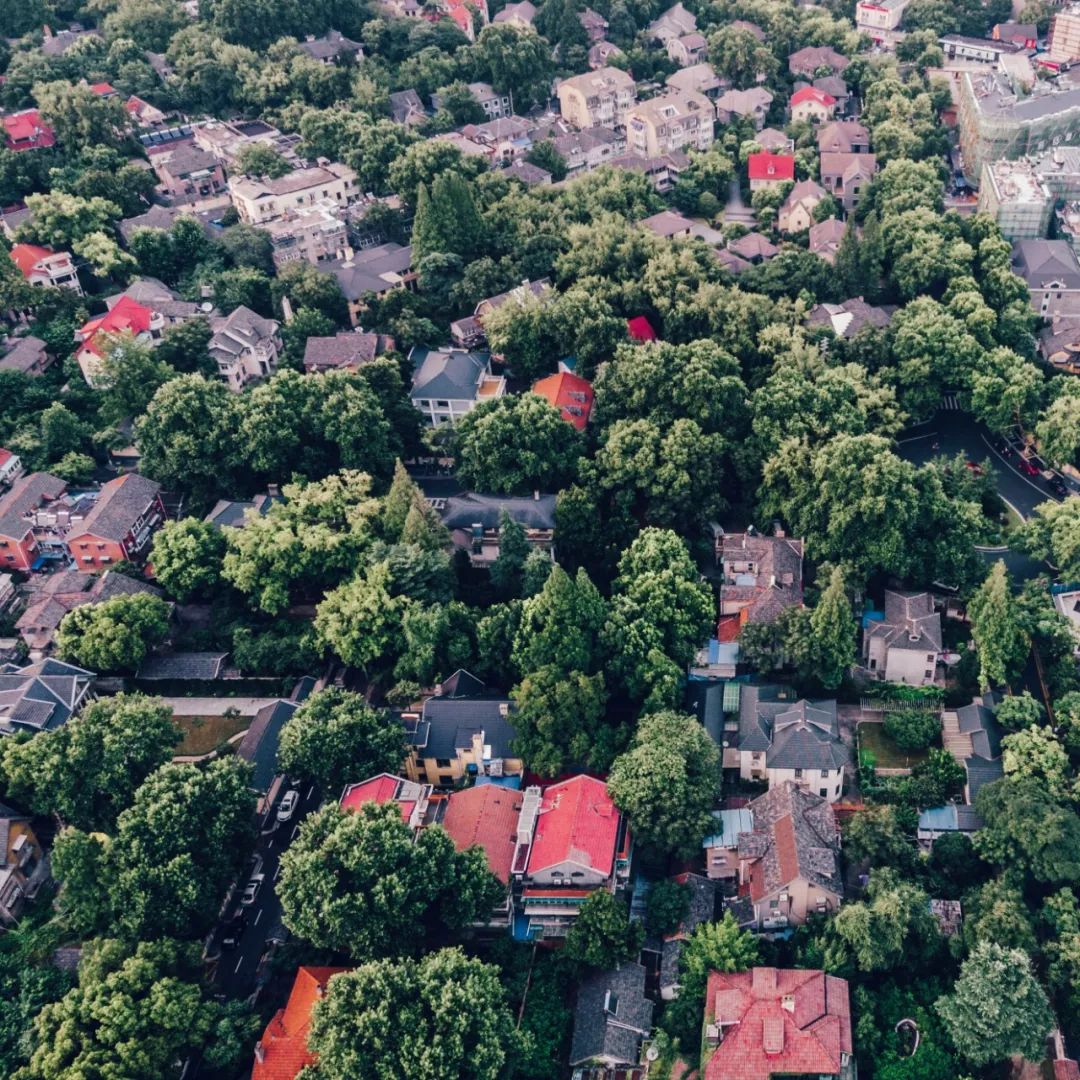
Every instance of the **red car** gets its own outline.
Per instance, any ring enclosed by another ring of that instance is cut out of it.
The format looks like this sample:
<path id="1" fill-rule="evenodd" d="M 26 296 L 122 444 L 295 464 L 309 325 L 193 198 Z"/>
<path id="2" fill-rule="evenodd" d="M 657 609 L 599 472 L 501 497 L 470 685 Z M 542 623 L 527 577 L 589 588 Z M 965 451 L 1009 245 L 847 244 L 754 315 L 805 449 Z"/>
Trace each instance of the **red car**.
<path id="1" fill-rule="evenodd" d="M 984 471 L 981 465 L 973 461 L 968 460 L 965 464 L 967 469 L 975 476 L 983 476 Z"/>
<path id="2" fill-rule="evenodd" d="M 1036 476 L 1040 474 L 1039 468 L 1030 461 L 1021 459 L 1019 463 L 1020 470 L 1025 474 L 1029 476 Z"/>

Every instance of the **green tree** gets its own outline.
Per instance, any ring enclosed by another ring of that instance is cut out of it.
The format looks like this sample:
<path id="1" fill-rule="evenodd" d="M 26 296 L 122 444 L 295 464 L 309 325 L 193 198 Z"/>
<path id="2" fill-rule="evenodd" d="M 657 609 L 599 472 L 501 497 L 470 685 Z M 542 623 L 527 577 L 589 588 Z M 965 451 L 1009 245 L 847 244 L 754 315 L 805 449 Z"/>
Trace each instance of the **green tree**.
<path id="1" fill-rule="evenodd" d="M 98 197 L 88 199 L 60 192 L 27 195 L 26 204 L 32 213 L 32 221 L 20 229 L 20 239 L 41 243 L 56 249 L 72 250 L 77 243 L 96 233 L 108 231 L 121 216 L 121 208 L 111 201 Z"/>
<path id="2" fill-rule="evenodd" d="M 1005 697 L 995 709 L 995 717 L 1001 725 L 1011 732 L 1040 725 L 1044 722 L 1045 712 L 1042 705 L 1025 689 L 1022 693 Z"/>
<path id="3" fill-rule="evenodd" d="M 960 1054 L 977 1067 L 986 1066 L 1015 1053 L 1036 1061 L 1044 1054 L 1046 1037 L 1055 1022 L 1045 994 L 1032 972 L 1030 958 L 1021 950 L 1004 948 L 995 942 L 984 941 L 979 943 L 964 964 L 951 994 L 938 1000 L 935 1006 Z"/>
<path id="4" fill-rule="evenodd" d="M 480 253 L 484 229 L 469 183 L 457 172 L 452 170 L 440 173 L 430 185 L 422 181 L 412 189 L 416 191 L 416 208 L 412 236 L 414 258 L 417 263 L 435 253 L 457 255 L 464 259 Z"/>
<path id="5" fill-rule="evenodd" d="M 523 526 L 512 518 L 504 508 L 500 511 L 499 534 L 499 554 L 490 569 L 491 580 L 494 587 L 500 595 L 510 597 L 520 595 L 524 565 L 530 550 L 530 545 Z"/>
<path id="6" fill-rule="evenodd" d="M 1049 501 L 1039 504 L 1018 531 L 1018 540 L 1025 550 L 1038 559 L 1051 561 L 1063 580 L 1074 580 L 1080 573 L 1080 513 L 1078 509 L 1080 499 L 1068 498 L 1061 502 Z"/>
<path id="7" fill-rule="evenodd" d="M 1006 777 L 1029 778 L 1037 780 L 1049 794 L 1060 800 L 1065 800 L 1073 783 L 1068 754 L 1053 732 L 1045 727 L 1030 727 L 1005 736 L 1002 740 L 1002 762 Z"/>
<path id="8" fill-rule="evenodd" d="M 651 885 L 646 898 L 646 916 L 645 921 L 646 931 L 651 935 L 668 935 L 678 930 L 690 910 L 691 891 L 690 887 L 673 879 L 665 879 Z"/>
<path id="9" fill-rule="evenodd" d="M 450 1080 L 468 1075 L 476 1080 L 495 1080 L 504 1075 L 507 1062 L 513 1058 L 520 1040 L 507 1004 L 497 968 L 454 949 L 443 949 L 419 959 L 375 960 L 332 978 L 328 993 L 315 1005 L 308 1044 L 318 1059 L 318 1074 L 329 1080 L 380 1080 L 392 1076 L 431 1080 Z M 388 1038 L 387 1018 L 391 1016 L 405 1038 Z"/>
<path id="10" fill-rule="evenodd" d="M 402 623 L 404 647 L 394 669 L 395 677 L 400 681 L 414 681 L 425 687 L 436 686 L 460 668 L 471 669 L 475 655 L 475 617 L 473 611 L 458 600 L 430 605 L 414 604 L 407 608 Z"/>
<path id="11" fill-rule="evenodd" d="M 984 824 L 974 837 L 973 843 L 979 855 L 992 864 L 1031 876 L 1037 882 L 1056 884 L 1075 880 L 1080 874 L 1080 819 L 1071 808 L 1063 805 L 1046 791 L 1034 777 L 1009 779 L 982 786 L 976 797 L 976 808 Z"/>
<path id="12" fill-rule="evenodd" d="M 287 927 L 317 947 L 347 953 L 359 960 L 421 951 L 429 934 L 464 925 L 487 916 L 502 890 L 490 873 L 482 850 L 474 847 L 458 854 L 448 834 L 438 825 L 422 830 L 415 840 L 396 803 L 364 805 L 358 812 L 345 811 L 332 804 L 306 819 L 282 860 L 278 890 Z"/>
<path id="13" fill-rule="evenodd" d="M 1080 453 L 1080 434 L 1075 423 L 1076 410 L 1080 405 L 1080 389 L 1070 380 L 1054 380 L 1050 385 L 1053 398 L 1045 408 L 1035 427 L 1035 433 L 1041 451 L 1048 460 L 1057 465 L 1075 464 Z"/>
<path id="14" fill-rule="evenodd" d="M 227 548 L 227 541 L 221 529 L 208 522 L 191 517 L 167 522 L 155 535 L 149 558 L 156 580 L 171 595 L 183 603 L 194 596 L 211 597 L 220 585 L 222 564 Z"/>
<path id="15" fill-rule="evenodd" d="M 85 943 L 80 961 L 78 985 L 57 1002 L 45 1006 L 34 1020 L 32 1041 L 35 1048 L 28 1067 L 18 1073 L 25 1080 L 60 1080 L 64 1077 L 103 1075 L 150 1078 L 174 1075 L 179 1061 L 205 1050 L 207 1062 L 220 1067 L 236 1067 L 259 1023 L 246 1007 L 234 1002 L 222 1004 L 212 999 L 200 985 L 202 970 L 198 946 L 166 939 L 140 942 L 135 946 L 118 940 L 101 939 Z"/>
<path id="16" fill-rule="evenodd" d="M 273 148 L 263 143 L 251 143 L 244 146 L 236 156 L 235 171 L 239 174 L 257 178 L 278 179 L 290 172 L 292 168 L 287 160 Z"/>
<path id="17" fill-rule="evenodd" d="M 665 1029 L 679 1040 L 682 1048 L 691 1053 L 699 1042 L 708 979 L 711 972 L 736 973 L 748 970 L 761 961 L 758 944 L 753 934 L 740 928 L 730 911 L 725 911 L 723 919 L 716 922 L 702 922 L 697 926 L 684 945 L 679 959 L 678 996 L 665 1007 L 661 1022 Z"/>
<path id="18" fill-rule="evenodd" d="M 174 0 L 120 0 L 119 4 L 105 18 L 103 29 L 110 40 L 125 39 L 132 41 L 141 49 L 163 53 L 168 47 L 172 36 L 189 24 L 189 20 L 179 3 Z"/>
<path id="19" fill-rule="evenodd" d="M 928 748 L 938 737 L 941 730 L 941 722 L 936 712 L 913 709 L 894 712 L 887 714 L 884 724 L 885 734 L 897 744 L 901 749 L 916 752 Z"/>
<path id="20" fill-rule="evenodd" d="M 396 772 L 401 768 L 406 749 L 403 728 L 390 714 L 371 709 L 360 695 L 334 687 L 329 687 L 309 697 L 286 723 L 281 733 L 278 751 L 278 768 L 292 776 L 315 783 L 331 799 L 350 782 L 357 782 L 383 772 Z"/>
<path id="21" fill-rule="evenodd" d="M 63 617 L 57 635 L 57 647 L 61 656 L 96 672 L 135 671 L 151 650 L 165 641 L 169 626 L 169 606 L 156 595 L 140 593 L 115 597 L 102 603 L 86 605 L 76 608 Z"/>
<path id="22" fill-rule="evenodd" d="M 176 375 L 173 369 L 159 358 L 149 345 L 139 341 L 129 331 L 107 336 L 103 344 L 101 372 L 95 376 L 95 386 L 103 391 L 102 415 L 110 422 L 115 423 L 143 415 L 158 389 Z"/>
<path id="23" fill-rule="evenodd" d="M 913 837 L 905 826 L 898 807 L 882 805 L 868 808 L 853 817 L 844 835 L 845 850 L 850 860 L 857 863 L 868 863 L 873 866 L 879 866 L 903 868 L 913 866 L 915 855 Z"/>
<path id="24" fill-rule="evenodd" d="M 65 725 L 24 742 L 12 740 L 5 747 L 0 770 L 9 794 L 40 815 L 54 813 L 66 824 L 88 831 L 113 831 L 119 813 L 132 804 L 136 790 L 153 771 L 168 762 L 180 737 L 169 706 L 149 696 L 120 694 L 91 703 Z"/>
<path id="25" fill-rule="evenodd" d="M 36 85 L 33 91 L 41 116 L 53 129 L 59 142 L 71 151 L 102 145 L 117 147 L 131 124 L 131 119 L 119 97 L 102 98 L 87 85 L 72 84 L 64 79 Z"/>
<path id="26" fill-rule="evenodd" d="M 607 604 L 582 567 L 573 578 L 559 564 L 551 566 L 542 589 L 525 601 L 514 645 L 513 657 L 516 667 L 527 674 L 549 665 L 561 671 L 592 673 L 599 669 L 602 659 L 599 643 L 599 636 L 607 617 Z"/>
<path id="27" fill-rule="evenodd" d="M 968 603 L 967 610 L 978 655 L 981 681 L 985 686 L 997 686 L 1008 682 L 1019 674 L 1030 648 L 1030 638 L 1020 623 L 1012 598 L 1008 573 L 1004 562 L 1000 560 L 994 564 L 985 580 Z"/>
<path id="28" fill-rule="evenodd" d="M 614 659 L 611 666 L 632 698 L 660 707 L 674 704 L 687 666 L 706 637 L 715 612 L 711 591 L 703 582 L 682 540 L 674 532 L 650 528 L 644 529 L 622 555 L 613 589 L 610 615 L 601 637 Z"/>
<path id="29" fill-rule="evenodd" d="M 673 712 L 659 712 L 644 716 L 639 723 L 631 749 L 614 761 L 608 781 L 608 790 L 615 804 L 628 815 L 638 841 L 645 847 L 687 859 L 700 850 L 701 842 L 714 824 L 712 809 L 720 789 L 720 753 L 714 742 L 694 717 Z"/>
<path id="30" fill-rule="evenodd" d="M 742 89 L 755 86 L 762 81 L 767 80 L 776 73 L 779 64 L 772 52 L 749 29 L 727 26 L 713 33 L 709 39 L 708 54 L 709 60 L 717 74 L 730 80 L 733 85 Z"/>
<path id="31" fill-rule="evenodd" d="M 550 173 L 553 181 L 557 183 L 566 177 L 568 167 L 565 158 L 559 153 L 550 139 L 544 139 L 535 142 L 526 156 L 526 161 Z"/>
<path id="32" fill-rule="evenodd" d="M 509 23 L 496 23 L 483 28 L 474 48 L 476 64 L 489 78 L 493 86 L 501 92 L 513 94 L 515 110 L 526 110 L 531 106 L 544 104 L 548 99 L 553 66 L 550 46 L 531 29 L 520 28 Z"/>
<path id="33" fill-rule="evenodd" d="M 390 596 L 389 568 L 384 564 L 377 564 L 368 568 L 365 573 L 327 593 L 316 609 L 315 626 L 323 642 L 348 664 L 368 672 L 379 661 L 393 652 L 399 639 L 402 616 L 407 606 L 406 598 Z"/>
<path id="34" fill-rule="evenodd" d="M 906 963 L 916 965 L 941 943 L 936 921 L 930 910 L 928 896 L 921 888 L 904 880 L 899 872 L 889 868 L 876 868 L 871 872 L 866 901 L 844 904 L 830 922 L 830 932 L 839 946 L 841 957 L 850 956 L 859 971 L 869 973 L 892 970 Z M 841 967 L 829 951 L 830 966 Z"/>
<path id="35" fill-rule="evenodd" d="M 1020 888 L 1005 878 L 997 878 L 985 883 L 965 896 L 964 907 L 963 940 L 969 952 L 974 951 L 980 941 L 992 941 L 1006 948 L 1017 948 L 1029 953 L 1034 952 L 1036 945 L 1035 930 Z"/>
<path id="36" fill-rule="evenodd" d="M 640 923 L 630 921 L 627 905 L 603 888 L 591 893 L 582 905 L 566 936 L 565 953 L 568 958 L 597 969 L 607 970 L 635 957 L 640 949 L 645 932 Z"/>
<path id="37" fill-rule="evenodd" d="M 810 616 L 809 625 L 813 640 L 817 674 L 824 688 L 833 689 L 839 685 L 856 660 L 856 625 L 850 601 L 846 592 L 844 571 L 841 567 L 833 567 L 828 582 Z"/>
<path id="38" fill-rule="evenodd" d="M 97 466 L 95 461 L 90 455 L 74 452 L 68 452 L 59 461 L 49 466 L 49 472 L 65 481 L 70 485 L 80 485 L 89 483 Z"/>
<path id="39" fill-rule="evenodd" d="M 505 397 L 479 405 L 459 421 L 455 428 L 457 469 L 462 481 L 473 490 L 510 495 L 528 494 L 534 490 L 555 491 L 563 487 L 573 478 L 583 450 L 582 434 L 544 399 L 534 394 Z"/>

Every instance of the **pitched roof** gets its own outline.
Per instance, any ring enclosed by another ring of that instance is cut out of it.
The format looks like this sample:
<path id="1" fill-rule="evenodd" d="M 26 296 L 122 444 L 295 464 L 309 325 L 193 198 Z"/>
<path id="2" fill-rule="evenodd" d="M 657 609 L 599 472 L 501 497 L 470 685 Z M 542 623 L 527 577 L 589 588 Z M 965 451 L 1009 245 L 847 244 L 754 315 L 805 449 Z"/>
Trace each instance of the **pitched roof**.
<path id="1" fill-rule="evenodd" d="M 488 697 L 479 698 L 455 698 L 433 697 L 425 700 L 420 721 L 408 737 L 421 758 L 454 759 L 458 750 L 470 748 L 474 735 L 481 735 L 492 759 L 503 759 L 513 756 L 512 745 L 516 737 L 516 731 L 511 721 L 514 707 L 508 700 Z"/>
<path id="2" fill-rule="evenodd" d="M 336 260 L 322 264 L 326 270 L 334 275 L 349 302 L 356 302 L 367 292 L 382 292 L 395 285 L 409 271 L 412 261 L 412 246 L 390 242 L 378 246 L 356 252 L 347 260 Z"/>
<path id="3" fill-rule="evenodd" d="M 277 763 L 277 751 L 281 730 L 299 706 L 296 701 L 280 700 L 261 708 L 255 715 L 237 750 L 237 757 L 254 765 L 249 786 L 260 792 L 268 791 L 278 770 Z"/>
<path id="4" fill-rule="evenodd" d="M 836 218 L 830 218 L 822 222 L 812 225 L 809 231 L 809 251 L 831 261 L 844 235 L 846 228 L 845 224 Z"/>
<path id="5" fill-rule="evenodd" d="M 943 649 L 940 613 L 935 610 L 933 598 L 928 592 L 903 592 L 887 590 L 885 594 L 885 605 L 884 618 L 870 622 L 865 632 L 871 637 L 883 639 L 888 647 L 924 652 L 939 652 Z"/>
<path id="6" fill-rule="evenodd" d="M 816 305 L 806 316 L 807 325 L 829 326 L 839 337 L 851 338 L 868 326 L 882 330 L 890 324 L 894 308 L 878 307 L 867 303 L 860 297 L 855 297 L 838 304 L 827 303 Z M 839 231 L 842 237 L 843 226 Z"/>
<path id="7" fill-rule="evenodd" d="M 479 381 L 489 369 L 489 358 L 487 353 L 474 352 L 453 348 L 433 350 L 415 348 L 409 353 L 414 365 L 411 393 L 413 397 L 472 400 L 476 397 Z"/>
<path id="8" fill-rule="evenodd" d="M 783 536 L 771 536 L 753 532 L 725 533 L 721 539 L 720 561 L 724 572 L 720 585 L 721 608 L 728 604 L 745 604 L 744 622 L 771 623 L 787 608 L 803 604 L 803 541 Z"/>
<path id="9" fill-rule="evenodd" d="M 1016 272 L 1035 288 L 1046 288 L 1059 283 L 1068 289 L 1080 289 L 1080 264 L 1068 240 L 1024 239 L 1013 241 L 1013 261 Z"/>
<path id="10" fill-rule="evenodd" d="M 66 722 L 85 697 L 95 677 L 93 673 L 70 664 L 50 658 L 21 668 L 11 665 L 0 665 L 0 735 L 53 729 Z"/>
<path id="11" fill-rule="evenodd" d="M 101 344 L 98 335 L 128 331 L 135 335 L 148 332 L 153 314 L 152 310 L 124 295 L 106 314 L 89 320 L 78 332 L 84 348 L 100 356 L 101 352 Z"/>
<path id="12" fill-rule="evenodd" d="M 852 62 L 829 46 L 808 46 L 789 55 L 789 68 L 793 73 L 806 72 L 811 73 L 822 67 L 829 67 L 835 72 L 844 71 Z"/>
<path id="13" fill-rule="evenodd" d="M 750 232 L 729 244 L 728 250 L 741 258 L 750 259 L 758 258 L 766 260 L 775 256 L 780 249 L 760 234 L 755 232 Z"/>
<path id="14" fill-rule="evenodd" d="M 48 147 L 54 144 L 55 136 L 52 128 L 44 122 L 37 109 L 28 109 L 0 118 L 10 143 L 31 142 L 40 147 Z"/>
<path id="15" fill-rule="evenodd" d="M 751 802 L 748 807 L 753 818 L 753 831 L 739 835 L 738 845 L 740 857 L 750 858 L 750 894 L 755 903 L 786 887 L 800 878 L 836 896 L 843 895 L 843 882 L 840 869 L 840 834 L 835 814 L 829 802 L 791 781 L 784 781 Z"/>
<path id="16" fill-rule="evenodd" d="M 869 146 L 869 132 L 863 125 L 853 120 L 842 120 L 825 123 L 817 131 L 817 141 L 819 152 L 852 152 L 855 146 Z"/>
<path id="17" fill-rule="evenodd" d="M 706 1001 L 706 1018 L 721 1026 L 722 1039 L 707 1061 L 703 1074 L 704 1080 L 765 1080 L 782 1075 L 840 1076 L 853 1051 L 851 1016 L 847 982 L 818 970 L 793 970 L 758 967 L 746 972 L 732 974 L 712 972 L 709 977 Z"/>
<path id="18" fill-rule="evenodd" d="M 643 315 L 638 315 L 627 320 L 627 324 L 628 332 L 631 338 L 638 341 L 650 341 L 657 340 L 657 335 L 647 317 Z"/>
<path id="19" fill-rule="evenodd" d="M 333 336 L 323 337 L 309 337 L 306 343 L 303 361 L 305 371 L 310 372 L 347 368 L 354 369 L 364 364 L 374 361 L 379 354 L 394 345 L 393 339 L 377 333 L 340 332 Z"/>
<path id="20" fill-rule="evenodd" d="M 476 523 L 487 529 L 498 528 L 503 510 L 514 520 L 528 529 L 554 529 L 556 495 L 541 495 L 537 497 L 496 496 L 471 493 L 447 498 L 445 508 L 440 512 L 444 524 L 450 529 L 470 529 Z"/>
<path id="21" fill-rule="evenodd" d="M 602 781 L 582 774 L 561 783 L 552 785 L 544 791 L 528 861 L 528 872 L 532 874 L 563 863 L 575 863 L 607 877 L 612 873 L 619 829 L 620 815 Z"/>
<path id="22" fill-rule="evenodd" d="M 523 799 L 522 792 L 493 784 L 487 784 L 453 792 L 450 796 L 442 824 L 460 852 L 474 845 L 484 849 L 490 871 L 505 885 L 509 882 L 511 866 L 516 844 L 516 829 Z"/>
<path id="23" fill-rule="evenodd" d="M 793 108 L 807 101 L 814 101 L 826 107 L 830 107 L 836 105 L 836 98 L 822 90 L 812 86 L 806 86 L 792 94 L 789 104 Z"/>
<path id="24" fill-rule="evenodd" d="M 12 246 L 9 254 L 12 260 L 18 268 L 23 277 L 29 279 L 36 265 L 57 253 L 47 247 L 25 243 L 19 243 Z"/>
<path id="25" fill-rule="evenodd" d="M 354 811 L 369 803 L 380 805 L 390 802 L 396 802 L 405 822 L 409 823 L 418 803 L 424 796 L 424 785 L 387 773 L 383 773 L 364 781 L 346 786 L 338 802 L 342 809 Z"/>
<path id="26" fill-rule="evenodd" d="M 342 967 L 320 967 L 304 966 L 299 968 L 288 1000 L 284 1008 L 278 1011 L 267 1026 L 257 1046 L 251 1080 L 293 1080 L 305 1066 L 312 1064 L 316 1058 L 308 1051 L 307 1040 L 313 1009 L 316 1003 L 325 993 L 331 977 L 350 969 Z"/>
<path id="27" fill-rule="evenodd" d="M 188 680 L 210 680 L 220 678 L 227 652 L 193 651 L 148 657 L 138 669 L 136 678 L 150 681 L 175 679 Z"/>
<path id="28" fill-rule="evenodd" d="M 824 178 L 832 176 L 842 177 L 846 184 L 857 177 L 872 178 L 876 171 L 876 155 L 867 153 L 820 152 L 820 175 Z"/>
<path id="29" fill-rule="evenodd" d="M 28 373 L 41 363 L 42 356 L 45 352 L 46 344 L 43 340 L 32 335 L 27 335 L 13 339 L 9 339 L 5 344 L 9 346 L 6 352 L 0 353 L 0 370 L 14 370 Z"/>
<path id="30" fill-rule="evenodd" d="M 137 521 L 158 496 L 162 485 L 136 473 L 128 473 L 109 481 L 102 486 L 92 509 L 77 528 L 72 530 L 69 540 L 85 534 L 108 540 L 121 541 L 126 538 Z"/>
<path id="31" fill-rule="evenodd" d="M 276 320 L 264 318 L 242 304 L 226 317 L 218 317 L 211 320 L 212 337 L 207 349 L 215 359 L 227 362 L 242 355 L 245 350 L 255 347 L 261 342 L 274 337 L 280 327 Z"/>
<path id="32" fill-rule="evenodd" d="M 44 503 L 60 497 L 67 490 L 66 482 L 48 473 L 34 472 L 20 477 L 0 499 L 0 536 L 19 540 L 29 531 L 30 525 L 24 516 L 34 511 Z"/>
<path id="33" fill-rule="evenodd" d="M 641 1040 L 652 1032 L 653 1003 L 645 995 L 646 970 L 640 963 L 623 963 L 616 970 L 596 972 L 586 977 L 579 985 L 569 1063 L 573 1066 L 596 1059 L 627 1065 L 638 1064 Z"/>
<path id="34" fill-rule="evenodd" d="M 847 763 L 850 755 L 846 744 L 840 739 L 835 701 L 780 700 L 781 687 L 746 685 L 741 689 L 738 750 L 743 751 L 766 751 L 766 764 L 771 768 L 839 769 Z"/>
<path id="35" fill-rule="evenodd" d="M 594 395 L 591 383 L 587 380 L 570 372 L 563 371 L 537 381 L 532 388 L 532 392 L 544 398 L 559 411 L 563 418 L 579 430 L 584 430 L 587 425 L 593 404 Z"/>

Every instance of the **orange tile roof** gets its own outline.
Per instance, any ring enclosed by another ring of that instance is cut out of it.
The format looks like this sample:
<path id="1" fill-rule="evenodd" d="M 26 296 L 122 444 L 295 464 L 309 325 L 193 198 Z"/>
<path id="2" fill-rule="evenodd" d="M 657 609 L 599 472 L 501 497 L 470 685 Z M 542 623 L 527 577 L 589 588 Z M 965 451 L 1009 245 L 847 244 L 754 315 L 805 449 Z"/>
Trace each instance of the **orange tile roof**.
<path id="1" fill-rule="evenodd" d="M 532 873 L 565 863 L 572 862 L 592 869 L 603 876 L 609 876 L 613 869 L 621 815 L 608 795 L 605 783 L 585 775 L 579 775 L 559 784 L 549 786 L 545 791 L 529 857 L 528 870 Z"/>
<path id="2" fill-rule="evenodd" d="M 24 278 L 29 278 L 36 264 L 47 258 L 51 257 L 54 253 L 52 249 L 42 246 L 25 243 L 20 243 L 12 246 L 9 255 L 20 271 Z"/>
<path id="3" fill-rule="evenodd" d="M 340 798 L 340 806 L 347 810 L 358 810 L 365 804 L 370 802 L 380 805 L 390 801 L 395 801 L 396 796 L 402 785 L 402 780 L 390 774 L 385 773 L 366 781 L 348 786 Z M 404 821 L 408 823 L 416 804 L 414 800 L 405 800 L 397 799 Z"/>
<path id="4" fill-rule="evenodd" d="M 546 399 L 551 405 L 559 410 L 562 417 L 579 430 L 584 430 L 588 422 L 594 399 L 593 389 L 589 381 L 572 373 L 563 371 L 547 377 L 536 382 L 532 388 L 532 392 Z"/>
<path id="5" fill-rule="evenodd" d="M 284 1008 L 279 1010 L 267 1026 L 257 1047 L 251 1080 L 293 1080 L 305 1066 L 312 1064 L 315 1059 L 308 1049 L 307 1040 L 314 1005 L 324 994 L 329 980 L 334 975 L 350 969 L 342 967 L 305 967 L 298 969 L 290 996 Z"/>
<path id="6" fill-rule="evenodd" d="M 509 882 L 511 866 L 516 844 L 516 830 L 523 798 L 522 792 L 493 784 L 453 792 L 449 797 L 442 825 L 453 840 L 458 851 L 462 851 L 473 845 L 481 847 L 486 854 L 489 868 L 494 875 L 505 884 Z"/>

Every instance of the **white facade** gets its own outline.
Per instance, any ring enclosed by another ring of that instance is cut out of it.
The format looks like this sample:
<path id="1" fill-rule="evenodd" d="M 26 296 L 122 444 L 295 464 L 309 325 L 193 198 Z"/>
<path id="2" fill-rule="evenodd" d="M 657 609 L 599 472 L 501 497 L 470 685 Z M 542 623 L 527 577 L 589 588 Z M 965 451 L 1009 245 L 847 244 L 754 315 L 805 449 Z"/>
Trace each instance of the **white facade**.
<path id="1" fill-rule="evenodd" d="M 253 179 L 246 177 L 230 177 L 229 182 L 229 193 L 238 215 L 245 224 L 259 225 L 303 208 L 327 201 L 334 206 L 345 207 L 361 198 L 354 170 L 345 165 L 322 160 L 313 168 L 298 169 L 274 180 Z"/>

